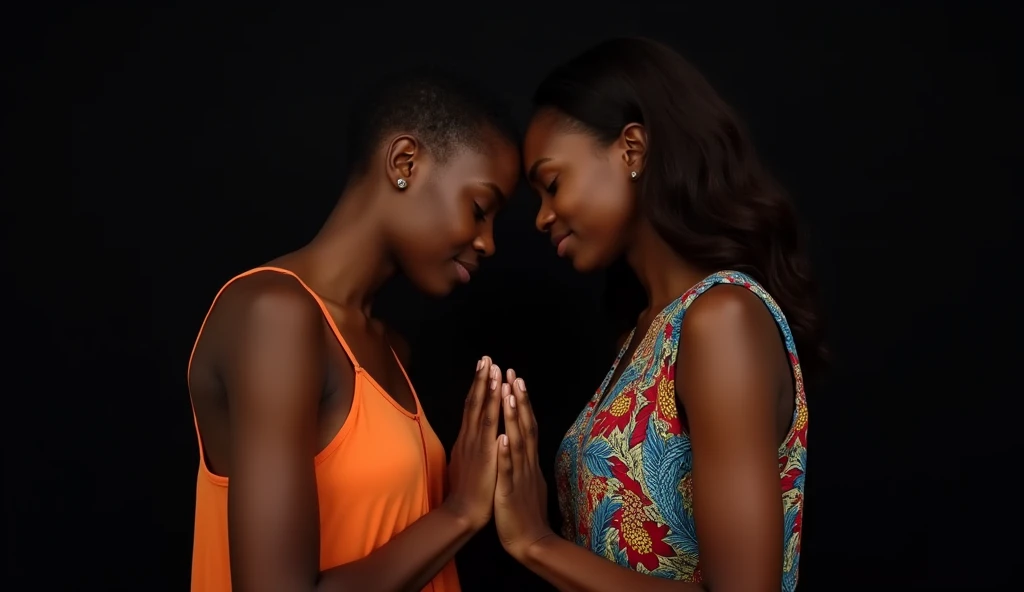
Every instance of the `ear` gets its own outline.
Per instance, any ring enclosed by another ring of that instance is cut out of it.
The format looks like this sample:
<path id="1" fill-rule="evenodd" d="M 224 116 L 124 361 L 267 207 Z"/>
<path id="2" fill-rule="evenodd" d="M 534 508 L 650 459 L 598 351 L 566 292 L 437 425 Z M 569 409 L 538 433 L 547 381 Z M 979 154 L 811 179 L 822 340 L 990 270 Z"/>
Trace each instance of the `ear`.
<path id="1" fill-rule="evenodd" d="M 624 127 L 620 135 L 619 142 L 620 146 L 623 151 L 622 156 L 623 161 L 626 168 L 626 174 L 631 176 L 635 172 L 637 177 L 641 174 L 644 166 L 647 146 L 647 134 L 644 126 L 638 123 L 630 123 Z"/>
<path id="2" fill-rule="evenodd" d="M 410 135 L 404 134 L 394 137 L 388 146 L 386 157 L 386 173 L 392 186 L 399 187 L 398 179 L 403 179 L 407 184 L 412 182 L 412 178 L 416 171 L 417 162 L 421 155 L 421 148 L 416 138 Z"/>

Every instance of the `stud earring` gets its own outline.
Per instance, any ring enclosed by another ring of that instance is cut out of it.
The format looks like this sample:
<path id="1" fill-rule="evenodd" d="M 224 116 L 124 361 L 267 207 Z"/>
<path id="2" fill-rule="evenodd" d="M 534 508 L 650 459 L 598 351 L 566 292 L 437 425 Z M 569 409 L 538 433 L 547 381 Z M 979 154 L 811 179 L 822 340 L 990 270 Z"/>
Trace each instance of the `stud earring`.
<path id="1" fill-rule="evenodd" d="M 407 181 L 403 178 L 398 178 L 396 182 L 397 187 L 400 189 L 404 190 L 408 185 Z"/>
<path id="2" fill-rule="evenodd" d="M 632 179 L 636 179 L 638 175 L 637 171 L 631 171 L 630 175 Z"/>

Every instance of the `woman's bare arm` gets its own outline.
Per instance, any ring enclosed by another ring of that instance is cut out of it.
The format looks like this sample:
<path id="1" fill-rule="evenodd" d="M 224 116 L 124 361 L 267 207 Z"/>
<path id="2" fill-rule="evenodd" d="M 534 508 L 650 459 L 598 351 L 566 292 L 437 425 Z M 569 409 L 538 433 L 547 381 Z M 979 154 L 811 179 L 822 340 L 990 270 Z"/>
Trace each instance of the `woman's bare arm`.
<path id="1" fill-rule="evenodd" d="M 318 408 L 326 372 L 326 349 L 323 337 L 323 316 L 318 306 L 296 282 L 268 281 L 250 294 L 240 298 L 243 319 L 222 362 L 222 373 L 229 399 L 231 430 L 231 469 L 229 493 L 229 523 L 232 583 L 236 591 L 366 591 L 421 590 L 477 530 L 457 509 L 446 504 L 425 516 L 366 558 L 322 572 L 319 568 L 320 540 L 317 489 L 314 470 Z"/>

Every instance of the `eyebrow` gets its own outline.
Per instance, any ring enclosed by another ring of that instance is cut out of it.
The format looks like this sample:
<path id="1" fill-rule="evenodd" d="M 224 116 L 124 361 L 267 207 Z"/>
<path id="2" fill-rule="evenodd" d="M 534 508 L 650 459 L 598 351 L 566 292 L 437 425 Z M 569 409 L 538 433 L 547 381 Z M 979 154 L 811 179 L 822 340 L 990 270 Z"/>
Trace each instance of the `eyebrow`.
<path id="1" fill-rule="evenodd" d="M 537 181 L 538 168 L 543 164 L 551 160 L 551 158 L 541 158 L 533 163 L 528 172 L 527 175 L 529 182 L 534 183 Z"/>
<path id="2" fill-rule="evenodd" d="M 486 182 L 482 184 L 492 191 L 500 206 L 504 206 L 508 200 L 507 196 L 506 196 L 496 184 L 490 182 Z"/>

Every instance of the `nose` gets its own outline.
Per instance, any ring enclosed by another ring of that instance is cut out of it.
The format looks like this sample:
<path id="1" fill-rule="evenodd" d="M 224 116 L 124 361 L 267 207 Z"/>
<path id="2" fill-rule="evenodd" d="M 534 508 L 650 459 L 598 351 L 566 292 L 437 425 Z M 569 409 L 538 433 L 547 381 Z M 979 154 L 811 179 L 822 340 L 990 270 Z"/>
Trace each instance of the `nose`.
<path id="1" fill-rule="evenodd" d="M 542 199 L 539 211 L 535 219 L 535 225 L 539 232 L 549 232 L 552 225 L 556 218 L 555 214 L 547 199 Z"/>
<path id="2" fill-rule="evenodd" d="M 472 244 L 475 251 L 482 257 L 491 257 L 495 252 L 496 248 L 493 233 L 493 225 L 487 224 L 479 235 L 474 240 Z"/>

